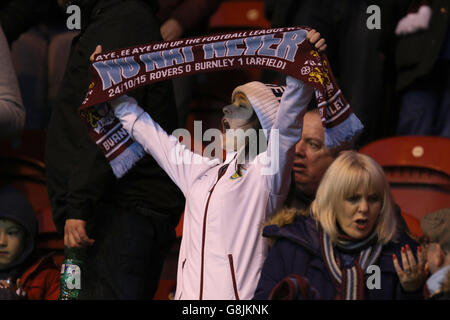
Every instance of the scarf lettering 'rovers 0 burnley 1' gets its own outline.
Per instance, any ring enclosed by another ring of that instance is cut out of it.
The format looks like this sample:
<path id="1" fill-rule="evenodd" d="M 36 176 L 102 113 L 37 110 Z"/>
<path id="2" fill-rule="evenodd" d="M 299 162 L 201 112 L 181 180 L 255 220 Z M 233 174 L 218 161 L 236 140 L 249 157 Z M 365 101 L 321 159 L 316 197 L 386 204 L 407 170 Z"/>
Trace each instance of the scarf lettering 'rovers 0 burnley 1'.
<path id="1" fill-rule="evenodd" d="M 110 163 L 116 176 L 121 178 L 145 153 L 141 146 L 132 140 L 116 118 L 106 102 L 139 87 L 155 82 L 198 73 L 253 67 L 271 69 L 299 79 L 313 87 L 325 132 L 325 146 L 335 147 L 357 135 L 363 127 L 359 119 L 355 116 L 336 83 L 325 54 L 319 52 L 305 39 L 310 28 L 298 27 L 286 28 L 252 30 L 142 45 L 102 53 L 95 56 L 92 66 L 94 78 L 90 85 L 85 99 L 80 108 L 80 115 L 87 126 L 89 134 L 103 152 Z"/>

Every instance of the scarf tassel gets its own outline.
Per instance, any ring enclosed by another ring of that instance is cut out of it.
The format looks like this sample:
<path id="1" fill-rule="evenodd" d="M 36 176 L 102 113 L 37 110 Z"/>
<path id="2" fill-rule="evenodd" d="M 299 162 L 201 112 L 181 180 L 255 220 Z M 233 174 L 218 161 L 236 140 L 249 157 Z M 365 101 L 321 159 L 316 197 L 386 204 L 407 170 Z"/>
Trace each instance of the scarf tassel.
<path id="1" fill-rule="evenodd" d="M 335 148 L 339 146 L 345 142 L 349 142 L 360 134 L 364 128 L 361 122 L 354 113 L 350 113 L 350 115 L 343 121 L 339 124 L 333 127 L 329 128 L 325 128 L 325 139 L 324 143 L 327 148 Z"/>
<path id="2" fill-rule="evenodd" d="M 118 178 L 120 178 L 126 174 L 146 153 L 140 144 L 134 141 L 129 147 L 125 149 L 122 153 L 112 160 L 110 162 L 114 175 Z"/>

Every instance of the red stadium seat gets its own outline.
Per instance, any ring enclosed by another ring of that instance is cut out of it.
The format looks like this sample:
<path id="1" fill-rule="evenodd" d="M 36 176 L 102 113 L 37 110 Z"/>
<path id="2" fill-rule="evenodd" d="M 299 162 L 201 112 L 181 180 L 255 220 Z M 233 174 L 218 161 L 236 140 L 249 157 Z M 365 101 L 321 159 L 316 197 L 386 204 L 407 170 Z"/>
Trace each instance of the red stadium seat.
<path id="1" fill-rule="evenodd" d="M 438 209 L 450 207 L 450 139 L 439 137 L 417 136 L 402 136 L 383 139 L 371 143 L 361 148 L 360 152 L 370 156 L 382 166 L 390 183 L 395 200 L 402 209 L 418 219 Z"/>
<path id="2" fill-rule="evenodd" d="M 413 216 L 405 212 L 401 212 L 402 216 L 407 225 L 409 230 L 411 234 L 416 240 L 420 239 L 423 235 L 423 232 L 420 225 L 420 220 Z"/>
<path id="3" fill-rule="evenodd" d="M 0 140 L 0 156 L 17 156 L 30 158 L 36 160 L 43 162 L 44 160 L 45 148 L 46 134 L 46 130 L 24 130 L 18 139 L 13 142 L 6 140 Z"/>
<path id="4" fill-rule="evenodd" d="M 233 28 L 237 29 L 260 28 L 270 28 L 270 23 L 265 19 L 263 10 L 264 8 L 264 1 L 235 1 L 224 1 L 215 13 L 210 19 L 209 26 L 210 29 L 228 29 Z"/>

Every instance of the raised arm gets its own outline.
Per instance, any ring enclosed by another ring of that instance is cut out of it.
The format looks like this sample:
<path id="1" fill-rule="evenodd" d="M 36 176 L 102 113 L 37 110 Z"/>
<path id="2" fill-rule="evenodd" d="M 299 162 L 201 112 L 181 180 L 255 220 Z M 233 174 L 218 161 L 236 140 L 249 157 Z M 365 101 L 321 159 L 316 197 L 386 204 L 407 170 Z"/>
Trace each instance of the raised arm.
<path id="1" fill-rule="evenodd" d="M 179 142 L 175 136 L 169 135 L 152 119 L 150 115 L 139 106 L 134 98 L 124 95 L 111 102 L 115 114 L 120 120 L 124 128 L 131 136 L 136 141 L 141 144 L 145 151 L 153 156 L 153 157 L 186 196 L 189 186 L 195 178 L 209 168 L 215 160 L 211 160 L 194 153 Z"/>
<path id="2" fill-rule="evenodd" d="M 261 161 L 268 164 L 261 169 L 266 177 L 267 186 L 272 195 L 281 195 L 286 194 L 289 188 L 291 176 L 290 175 L 295 155 L 295 146 L 301 137 L 303 122 L 303 117 L 306 112 L 307 106 L 312 96 L 313 88 L 296 79 L 287 76 L 286 83 L 286 89 L 282 97 L 276 120 L 270 134 L 268 145 L 266 153 L 259 156 L 267 158 Z"/>
<path id="3" fill-rule="evenodd" d="M 313 88 L 299 80 L 289 76 L 286 77 L 286 89 L 283 94 L 275 122 L 270 133 L 267 150 L 266 152 L 259 155 L 263 163 L 268 164 L 261 169 L 266 178 L 267 186 L 272 195 L 279 196 L 283 196 L 287 194 L 289 188 L 291 177 L 291 171 L 295 154 L 295 146 L 301 137 L 303 122 L 303 118 L 313 93 Z M 324 51 L 327 46 L 325 41 L 317 31 L 313 29 L 307 33 L 306 39 L 319 51 Z"/>

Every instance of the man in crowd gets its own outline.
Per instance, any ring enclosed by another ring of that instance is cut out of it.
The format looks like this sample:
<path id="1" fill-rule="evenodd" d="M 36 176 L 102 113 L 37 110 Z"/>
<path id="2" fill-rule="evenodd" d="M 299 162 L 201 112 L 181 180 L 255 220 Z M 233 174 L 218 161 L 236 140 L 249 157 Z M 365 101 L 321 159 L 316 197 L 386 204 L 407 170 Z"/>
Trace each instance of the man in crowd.
<path id="1" fill-rule="evenodd" d="M 312 109 L 305 114 L 301 140 L 296 144 L 296 156 L 294 161 L 293 172 L 294 177 L 290 192 L 286 201 L 285 205 L 289 207 L 294 207 L 298 209 L 308 209 L 310 204 L 314 200 L 317 189 L 324 174 L 330 165 L 342 150 L 348 150 L 352 148 L 352 143 L 349 142 L 337 148 L 331 149 L 325 147 L 324 140 L 324 129 L 321 122 L 320 114 L 318 109 Z"/>

